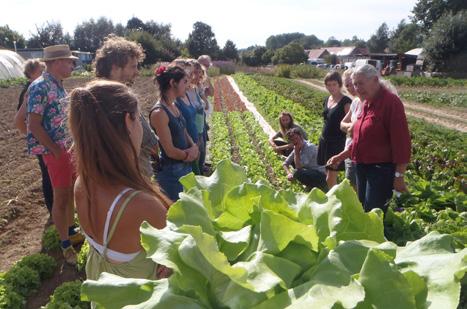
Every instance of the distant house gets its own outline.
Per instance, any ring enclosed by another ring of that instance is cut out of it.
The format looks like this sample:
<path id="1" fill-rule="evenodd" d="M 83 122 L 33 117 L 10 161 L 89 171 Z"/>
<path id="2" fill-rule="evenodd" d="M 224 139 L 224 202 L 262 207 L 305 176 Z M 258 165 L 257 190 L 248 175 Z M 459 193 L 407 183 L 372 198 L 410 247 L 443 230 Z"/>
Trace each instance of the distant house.
<path id="1" fill-rule="evenodd" d="M 330 54 L 326 48 L 318 48 L 320 49 L 316 49 L 306 50 L 306 53 L 307 51 L 309 61 L 311 61 L 319 59 L 323 59 Z"/>
<path id="2" fill-rule="evenodd" d="M 358 48 L 354 46 L 346 46 L 342 47 L 329 47 L 314 49 L 308 51 L 308 57 L 309 61 L 316 59 L 323 59 L 327 56 L 332 55 L 336 55 L 339 64 L 340 63 L 353 62 L 357 59 L 367 57 L 368 55 L 368 48 Z"/>

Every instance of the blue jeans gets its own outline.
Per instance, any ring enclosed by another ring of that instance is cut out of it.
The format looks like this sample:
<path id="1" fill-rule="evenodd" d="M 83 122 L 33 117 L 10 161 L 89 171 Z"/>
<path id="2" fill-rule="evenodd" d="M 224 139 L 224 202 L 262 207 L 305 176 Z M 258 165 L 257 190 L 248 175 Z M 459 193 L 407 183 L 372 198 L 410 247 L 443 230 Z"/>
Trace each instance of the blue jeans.
<path id="1" fill-rule="evenodd" d="M 391 163 L 369 164 L 364 164 L 356 163 L 356 175 L 358 194 L 360 202 L 363 204 L 365 211 L 369 211 L 375 208 L 380 208 L 385 212 L 386 212 L 390 198 L 391 199 L 393 192 L 393 187 L 395 168 L 395 164 Z"/>
<path id="2" fill-rule="evenodd" d="M 191 163 L 184 163 L 180 162 L 180 163 L 167 164 L 163 164 L 160 171 L 157 173 L 156 178 L 158 183 L 161 188 L 165 193 L 171 200 L 175 201 L 179 199 L 179 193 L 183 191 L 183 187 L 179 180 L 181 177 L 186 175 L 192 172 L 192 168 Z"/>

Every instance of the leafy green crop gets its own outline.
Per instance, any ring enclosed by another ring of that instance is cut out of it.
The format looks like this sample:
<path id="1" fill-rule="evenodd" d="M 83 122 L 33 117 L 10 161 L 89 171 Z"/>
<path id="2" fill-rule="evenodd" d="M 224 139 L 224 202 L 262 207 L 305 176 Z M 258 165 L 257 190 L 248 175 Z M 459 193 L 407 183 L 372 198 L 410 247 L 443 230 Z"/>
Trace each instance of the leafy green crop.
<path id="1" fill-rule="evenodd" d="M 308 194 L 275 190 L 263 182 L 251 183 L 242 168 L 227 161 L 222 161 L 211 177 L 188 175 L 180 179 L 186 189 L 180 199 L 168 211 L 168 226 L 160 231 L 145 223 L 141 226 L 142 244 L 151 259 L 174 270 L 170 279 L 152 280 L 125 278 L 103 273 L 98 281 L 86 280 L 82 287 L 82 299 L 95 301 L 106 308 L 121 308 L 130 304 L 134 308 L 366 308 L 455 308 L 459 302 L 460 282 L 467 269 L 467 248 L 456 252 L 452 237 L 434 232 L 401 248 L 384 240 L 382 214 L 380 209 L 365 213 L 355 193 L 346 180 L 325 194 L 316 188 Z"/>
<path id="2" fill-rule="evenodd" d="M 81 281 L 78 280 L 70 282 L 66 282 L 56 288 L 53 294 L 50 298 L 50 302 L 44 307 L 47 309 L 60 309 L 65 308 L 82 309 L 86 309 L 90 308 L 89 302 L 81 301 L 80 298 L 80 293 Z"/>

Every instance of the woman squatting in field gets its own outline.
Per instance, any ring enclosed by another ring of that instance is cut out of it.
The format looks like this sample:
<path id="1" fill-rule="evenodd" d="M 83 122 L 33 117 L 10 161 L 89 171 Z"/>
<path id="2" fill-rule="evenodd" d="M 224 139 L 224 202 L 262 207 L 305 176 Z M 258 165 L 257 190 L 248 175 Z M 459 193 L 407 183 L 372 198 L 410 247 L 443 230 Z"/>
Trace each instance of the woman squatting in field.
<path id="1" fill-rule="evenodd" d="M 166 212 L 171 203 L 167 197 L 163 195 L 158 187 L 150 182 L 148 178 L 142 175 L 138 157 L 140 152 L 143 132 L 139 114 L 138 100 L 125 85 L 112 81 L 99 80 L 91 82 L 84 88 L 77 88 L 71 92 L 71 104 L 68 117 L 68 125 L 73 141 L 73 152 L 78 174 L 74 189 L 74 198 L 81 228 L 90 246 L 86 267 L 86 275 L 88 279 L 97 280 L 102 271 L 130 278 L 156 278 L 156 265 L 151 259 L 147 259 L 140 241 L 140 227 L 144 220 L 160 230 L 166 226 Z M 158 268 L 159 276 L 163 276 L 167 269 Z"/>
<path id="2" fill-rule="evenodd" d="M 157 174 L 156 178 L 159 184 L 166 194 L 174 201 L 179 199 L 179 193 L 183 191 L 183 186 L 178 180 L 192 171 L 192 162 L 198 159 L 199 153 L 197 144 L 193 141 L 188 132 L 186 121 L 175 103 L 177 97 L 185 96 L 188 80 L 186 72 L 180 66 L 161 66 L 156 71 L 155 81 L 158 87 L 160 94 L 160 98 L 150 112 L 150 122 L 151 126 L 155 131 L 159 138 L 160 148 L 160 169 Z"/>

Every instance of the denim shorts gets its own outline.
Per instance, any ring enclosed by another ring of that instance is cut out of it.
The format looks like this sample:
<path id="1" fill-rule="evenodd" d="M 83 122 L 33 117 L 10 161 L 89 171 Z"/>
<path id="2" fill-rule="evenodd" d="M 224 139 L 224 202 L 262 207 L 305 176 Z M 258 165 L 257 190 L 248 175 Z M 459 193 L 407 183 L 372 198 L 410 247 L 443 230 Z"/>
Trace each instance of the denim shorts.
<path id="1" fill-rule="evenodd" d="M 191 163 L 179 162 L 180 163 L 164 164 L 161 166 L 161 170 L 157 173 L 156 178 L 158 183 L 161 188 L 165 193 L 171 200 L 175 201 L 179 199 L 179 193 L 183 191 L 183 187 L 179 180 L 182 177 L 192 172 L 192 167 Z"/>

